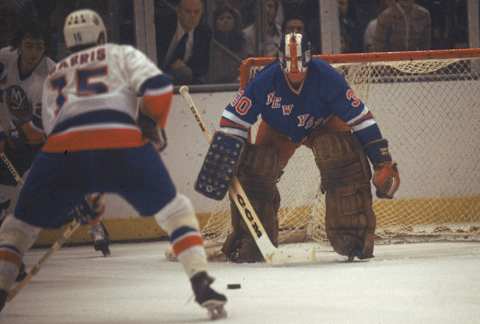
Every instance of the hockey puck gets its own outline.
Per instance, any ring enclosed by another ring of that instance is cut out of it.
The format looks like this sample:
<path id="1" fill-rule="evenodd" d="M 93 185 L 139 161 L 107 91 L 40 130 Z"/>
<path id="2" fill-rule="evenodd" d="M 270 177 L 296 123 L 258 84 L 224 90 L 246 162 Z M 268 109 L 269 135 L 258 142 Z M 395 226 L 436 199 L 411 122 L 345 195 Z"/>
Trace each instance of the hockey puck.
<path id="1" fill-rule="evenodd" d="M 241 285 L 239 284 L 227 284 L 227 289 L 240 289 L 241 287 Z"/>

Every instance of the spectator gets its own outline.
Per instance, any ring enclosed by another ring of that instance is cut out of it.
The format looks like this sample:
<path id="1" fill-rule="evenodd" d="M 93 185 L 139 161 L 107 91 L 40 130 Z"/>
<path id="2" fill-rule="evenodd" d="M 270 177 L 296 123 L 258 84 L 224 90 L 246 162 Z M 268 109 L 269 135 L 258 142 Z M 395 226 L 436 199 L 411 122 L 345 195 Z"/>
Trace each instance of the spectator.
<path id="1" fill-rule="evenodd" d="M 284 20 L 284 22 L 282 28 L 283 33 L 292 33 L 292 32 L 304 34 L 305 32 L 305 23 L 302 17 L 298 15 L 292 15 L 288 17 Z"/>
<path id="2" fill-rule="evenodd" d="M 355 16 L 353 7 L 349 0 L 338 0 L 339 16 L 340 29 L 341 43 L 341 52 L 355 52 L 359 51 L 359 44 L 358 46 L 359 39 L 360 29 Z"/>
<path id="3" fill-rule="evenodd" d="M 236 9 L 229 5 L 225 5 L 214 10 L 214 26 L 213 39 L 216 40 L 211 43 L 210 56 L 210 66 L 207 79 L 209 83 L 230 83 L 238 81 L 238 71 L 241 60 L 246 57 L 246 41 L 242 32 L 241 25 L 241 19 L 240 14 Z"/>
<path id="4" fill-rule="evenodd" d="M 377 26 L 374 38 L 374 51 L 394 51 L 417 50 L 426 50 L 431 48 L 431 22 L 430 13 L 424 8 L 414 3 L 414 0 L 397 0 L 394 4 L 382 12 L 378 17 Z"/>
<path id="5" fill-rule="evenodd" d="M 253 24 L 243 30 L 247 43 L 247 52 L 248 56 L 260 55 L 265 56 L 274 56 L 277 54 L 281 39 L 281 27 L 276 22 L 276 17 L 279 5 L 279 0 L 263 0 L 264 10 L 264 16 L 262 20 L 264 24 L 263 27 L 263 40 L 259 45 L 259 52 L 256 51 L 256 45 L 257 25 Z"/>
<path id="6" fill-rule="evenodd" d="M 20 22 L 23 20 L 27 21 L 37 17 L 37 12 L 35 7 L 32 1 L 28 0 L 2 0 L 0 3 L 0 49 L 8 45 L 14 35 L 15 31 L 19 28 Z"/>
<path id="7" fill-rule="evenodd" d="M 189 84 L 204 83 L 209 63 L 209 52 L 211 36 L 211 29 L 206 25 L 200 23 L 203 15 L 203 0 L 180 0 L 176 10 L 176 15 L 171 18 L 166 17 L 162 24 L 156 23 L 156 36 L 158 56 L 158 63 L 166 73 L 170 74 L 175 84 L 185 83 Z"/>
<path id="8" fill-rule="evenodd" d="M 377 18 L 373 18 L 368 24 L 365 30 L 363 40 L 363 48 L 365 52 L 372 52 L 374 49 L 374 37 L 376 29 L 377 23 Z M 380 0 L 379 3 L 378 13 L 382 12 L 389 7 L 395 4 L 395 0 Z"/>

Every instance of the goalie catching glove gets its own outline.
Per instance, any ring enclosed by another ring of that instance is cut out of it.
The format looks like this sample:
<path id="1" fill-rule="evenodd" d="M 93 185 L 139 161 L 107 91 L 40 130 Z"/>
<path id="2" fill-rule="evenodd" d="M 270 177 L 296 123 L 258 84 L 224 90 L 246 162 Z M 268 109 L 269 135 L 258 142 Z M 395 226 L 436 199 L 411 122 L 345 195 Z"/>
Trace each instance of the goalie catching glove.
<path id="1" fill-rule="evenodd" d="M 195 190 L 209 198 L 217 200 L 222 200 L 225 196 L 229 188 L 233 178 L 236 175 L 238 167 L 245 144 L 244 139 L 218 131 L 214 135 L 204 161 L 202 167 L 195 184 Z"/>
<path id="2" fill-rule="evenodd" d="M 395 193 L 398 189 L 400 184 L 400 179 L 398 169 L 396 163 L 389 162 L 375 168 L 373 178 L 373 183 L 376 188 L 376 194 L 378 198 L 383 198 L 392 199 Z"/>
<path id="3" fill-rule="evenodd" d="M 139 112 L 137 123 L 141 130 L 143 137 L 154 145 L 155 149 L 159 152 L 162 152 L 167 146 L 167 139 L 165 131 L 163 128 L 158 128 L 156 122 L 151 118 L 141 111 Z"/>

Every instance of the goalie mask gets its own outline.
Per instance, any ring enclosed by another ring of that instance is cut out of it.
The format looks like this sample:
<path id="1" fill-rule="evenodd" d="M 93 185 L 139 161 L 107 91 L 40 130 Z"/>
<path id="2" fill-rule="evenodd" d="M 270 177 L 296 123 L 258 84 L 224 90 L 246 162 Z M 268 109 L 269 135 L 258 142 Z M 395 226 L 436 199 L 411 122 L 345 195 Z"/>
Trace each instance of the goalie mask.
<path id="1" fill-rule="evenodd" d="M 310 43 L 307 42 L 302 34 L 293 32 L 285 34 L 282 40 L 279 56 L 280 63 L 289 80 L 295 82 L 299 82 L 304 80 L 308 65 L 311 59 L 311 54 Z"/>
<path id="2" fill-rule="evenodd" d="M 95 11 L 88 9 L 81 10 L 78 10 L 71 13 L 66 17 L 64 28 L 64 34 L 66 47 L 70 49 L 76 47 L 80 47 L 102 43 L 107 41 L 105 26 L 102 19 Z"/>

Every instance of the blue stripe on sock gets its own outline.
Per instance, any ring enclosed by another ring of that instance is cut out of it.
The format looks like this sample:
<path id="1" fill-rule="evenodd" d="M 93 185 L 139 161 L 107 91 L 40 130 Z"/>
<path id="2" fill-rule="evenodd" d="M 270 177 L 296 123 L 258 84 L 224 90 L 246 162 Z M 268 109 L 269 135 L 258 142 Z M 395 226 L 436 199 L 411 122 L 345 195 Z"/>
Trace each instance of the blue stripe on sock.
<path id="1" fill-rule="evenodd" d="M 183 226 L 179 228 L 178 228 L 172 232 L 172 233 L 170 236 L 170 242 L 173 242 L 178 238 L 182 236 L 187 233 L 192 232 L 198 232 L 196 229 L 188 226 Z"/>
<path id="2" fill-rule="evenodd" d="M 21 255 L 21 253 L 15 246 L 6 244 L 2 244 L 1 246 L 0 244 L 0 249 L 7 249 L 11 250 L 20 255 Z"/>

